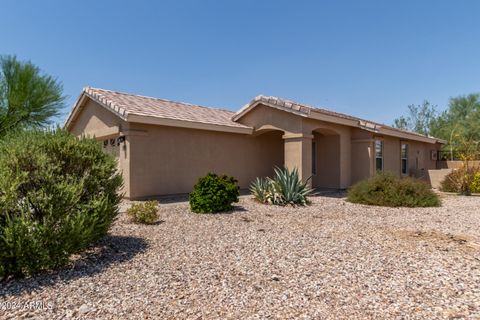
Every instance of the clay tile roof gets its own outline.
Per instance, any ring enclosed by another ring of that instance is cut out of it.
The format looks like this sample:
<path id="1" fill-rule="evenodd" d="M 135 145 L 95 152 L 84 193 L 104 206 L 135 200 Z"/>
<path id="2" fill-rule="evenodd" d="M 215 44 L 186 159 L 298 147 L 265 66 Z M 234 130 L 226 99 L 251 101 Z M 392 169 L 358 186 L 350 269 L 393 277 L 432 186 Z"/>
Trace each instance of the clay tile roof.
<path id="1" fill-rule="evenodd" d="M 421 137 L 427 137 L 423 135 L 415 132 L 413 132 L 397 128 L 371 121 L 341 113 L 336 112 L 326 109 L 303 104 L 288 100 L 276 97 L 260 95 L 256 97 L 250 102 L 250 106 L 251 105 L 256 102 L 264 102 L 278 106 L 291 109 L 294 111 L 298 111 L 306 115 L 310 114 L 312 111 L 336 117 L 350 120 L 357 121 L 362 124 L 366 123 L 371 124 L 377 127 L 381 127 L 396 131 L 405 133 Z M 239 114 L 241 110 L 240 111 L 235 114 Z M 432 136 L 427 138 L 433 138 Z"/>
<path id="2" fill-rule="evenodd" d="M 240 128 L 249 128 L 249 127 L 233 121 L 234 112 L 226 110 L 205 107 L 186 103 L 167 100 L 119 92 L 102 89 L 87 87 L 83 92 L 93 99 L 110 108 L 122 118 L 127 119 L 128 115 L 135 115 L 192 122 L 233 127 Z"/>

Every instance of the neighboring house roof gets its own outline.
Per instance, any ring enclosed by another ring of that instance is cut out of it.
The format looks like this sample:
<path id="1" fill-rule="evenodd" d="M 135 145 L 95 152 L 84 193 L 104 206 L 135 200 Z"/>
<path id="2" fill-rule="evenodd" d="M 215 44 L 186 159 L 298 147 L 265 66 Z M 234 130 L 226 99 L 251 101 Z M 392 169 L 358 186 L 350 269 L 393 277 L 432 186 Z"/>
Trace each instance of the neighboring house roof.
<path id="1" fill-rule="evenodd" d="M 249 112 L 259 105 L 263 105 L 278 109 L 309 118 L 317 119 L 349 126 L 356 127 L 381 134 L 385 134 L 402 138 L 416 140 L 431 143 L 446 143 L 446 141 L 438 138 L 430 137 L 417 133 L 393 127 L 367 120 L 345 114 L 334 112 L 323 108 L 319 108 L 276 97 L 259 95 L 239 110 L 231 120 L 237 121 Z"/>
<path id="2" fill-rule="evenodd" d="M 251 133 L 253 129 L 240 123 L 233 121 L 234 112 L 226 110 L 211 108 L 185 103 L 149 97 L 130 94 L 95 88 L 87 87 L 83 90 L 72 111 L 67 118 L 65 125 L 67 128 L 73 122 L 85 98 L 87 97 L 95 101 L 102 106 L 113 112 L 122 119 L 128 122 L 135 122 L 152 124 L 167 125 L 231 132 L 246 133 Z"/>
<path id="3" fill-rule="evenodd" d="M 237 112 L 200 106 L 186 103 L 119 92 L 96 88 L 85 87 L 80 95 L 65 123 L 65 127 L 69 128 L 83 106 L 85 99 L 89 98 L 95 101 L 100 105 L 112 112 L 125 121 L 132 122 L 172 126 L 238 133 L 251 134 L 254 129 L 237 121 L 260 104 L 292 113 L 301 116 L 349 126 L 387 135 L 430 143 L 445 143 L 447 141 L 392 127 L 344 114 L 275 97 L 259 95 Z"/>

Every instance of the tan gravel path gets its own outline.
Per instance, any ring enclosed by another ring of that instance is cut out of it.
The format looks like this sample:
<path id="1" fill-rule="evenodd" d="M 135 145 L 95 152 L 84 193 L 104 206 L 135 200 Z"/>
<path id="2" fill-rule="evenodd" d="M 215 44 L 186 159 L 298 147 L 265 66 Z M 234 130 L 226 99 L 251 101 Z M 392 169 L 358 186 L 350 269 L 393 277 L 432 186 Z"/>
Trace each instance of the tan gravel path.
<path id="1" fill-rule="evenodd" d="M 315 197 L 311 206 L 304 208 L 284 208 L 260 205 L 248 198 L 242 198 L 235 211 L 227 214 L 199 215 L 190 213 L 187 204 L 161 206 L 159 223 L 151 226 L 129 224 L 124 215 L 117 221 L 109 237 L 97 248 L 68 268 L 30 279 L 0 284 L 0 308 L 0 319 L 31 316 L 36 319 L 76 318 L 123 319 L 480 319 L 480 197 L 445 196 L 443 208 L 397 209 L 364 206 L 347 203 L 343 198 Z M 25 308 L 24 304 L 33 302 L 38 305 Z"/>

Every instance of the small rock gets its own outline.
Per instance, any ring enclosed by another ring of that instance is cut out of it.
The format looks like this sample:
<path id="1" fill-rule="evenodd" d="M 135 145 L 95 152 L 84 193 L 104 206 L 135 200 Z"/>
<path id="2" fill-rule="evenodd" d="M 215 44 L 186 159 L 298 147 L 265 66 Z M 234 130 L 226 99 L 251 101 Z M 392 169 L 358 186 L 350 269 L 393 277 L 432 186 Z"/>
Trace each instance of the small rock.
<path id="1" fill-rule="evenodd" d="M 78 310 L 79 313 L 81 314 L 85 314 L 92 311 L 95 311 L 95 309 L 85 304 L 83 304 Z"/>

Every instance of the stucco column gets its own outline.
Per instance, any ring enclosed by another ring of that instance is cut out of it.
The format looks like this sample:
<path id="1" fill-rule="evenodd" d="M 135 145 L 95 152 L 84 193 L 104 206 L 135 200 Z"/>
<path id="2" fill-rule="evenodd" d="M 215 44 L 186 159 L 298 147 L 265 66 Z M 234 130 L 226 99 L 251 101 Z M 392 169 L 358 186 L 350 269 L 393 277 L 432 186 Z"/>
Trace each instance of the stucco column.
<path id="1" fill-rule="evenodd" d="M 307 181 L 307 179 L 311 177 L 312 173 L 312 143 L 313 135 L 309 134 L 292 134 L 288 133 L 283 135 L 284 143 L 284 166 L 290 170 L 297 168 L 300 176 L 303 181 Z M 311 185 L 311 179 L 307 182 Z"/>
<path id="2" fill-rule="evenodd" d="M 351 182 L 351 134 L 349 129 L 345 129 L 340 132 L 340 166 L 339 164 L 340 170 L 340 189 L 344 189 L 350 186 Z"/>

